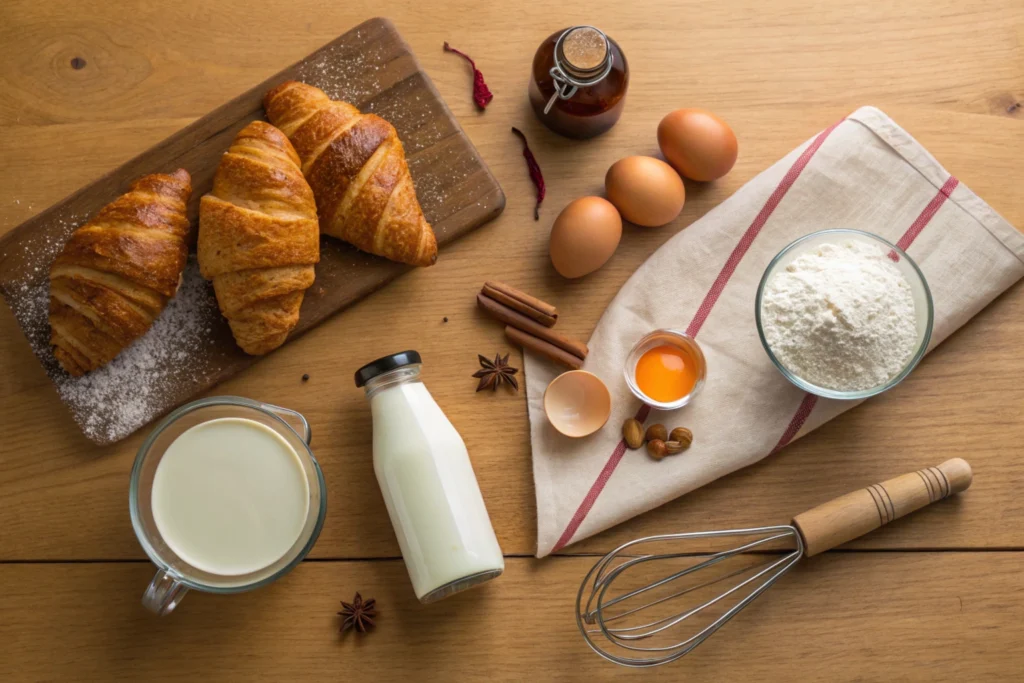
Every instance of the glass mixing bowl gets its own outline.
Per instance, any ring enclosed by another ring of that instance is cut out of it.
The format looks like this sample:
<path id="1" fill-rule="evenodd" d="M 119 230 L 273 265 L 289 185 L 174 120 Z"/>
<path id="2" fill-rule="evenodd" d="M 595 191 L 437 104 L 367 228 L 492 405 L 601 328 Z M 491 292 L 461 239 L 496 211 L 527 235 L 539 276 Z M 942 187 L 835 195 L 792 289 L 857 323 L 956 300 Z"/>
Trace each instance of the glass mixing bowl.
<path id="1" fill-rule="evenodd" d="M 796 240 L 779 252 L 768 265 L 757 289 L 755 304 L 755 314 L 757 329 L 761 342 L 772 362 L 790 382 L 809 393 L 828 398 L 848 400 L 864 399 L 881 393 L 900 383 L 916 366 L 926 353 L 933 329 L 934 311 L 932 296 L 925 278 L 919 267 L 903 250 L 874 234 L 852 229 L 832 229 L 812 233 Z M 762 297 L 766 284 L 778 269 L 787 267 L 797 256 L 809 249 L 825 243 L 850 239 L 870 242 L 897 256 L 895 264 L 910 285 L 915 306 L 918 339 L 917 348 L 901 371 L 884 383 L 868 389 L 849 391 L 837 390 L 819 386 L 800 377 L 783 365 L 773 352 L 766 338 L 762 324 Z"/>

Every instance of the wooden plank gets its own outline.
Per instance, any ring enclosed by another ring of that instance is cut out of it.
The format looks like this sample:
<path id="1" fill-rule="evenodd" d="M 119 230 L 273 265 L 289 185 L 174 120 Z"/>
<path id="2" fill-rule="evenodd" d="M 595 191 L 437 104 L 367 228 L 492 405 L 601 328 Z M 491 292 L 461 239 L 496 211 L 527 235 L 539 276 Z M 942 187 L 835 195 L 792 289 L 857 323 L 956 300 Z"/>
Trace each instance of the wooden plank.
<path id="1" fill-rule="evenodd" d="M 576 587 L 595 558 L 510 559 L 504 576 L 483 587 L 427 607 L 416 603 L 401 562 L 306 562 L 291 575 L 271 587 L 236 596 L 188 595 L 175 614 L 161 620 L 145 612 L 138 601 L 152 570 L 149 564 L 0 565 L 0 671 L 5 681 L 74 680 L 292 680 L 338 678 L 387 681 L 588 680 L 723 681 L 754 680 L 904 681 L 1018 680 L 1024 670 L 1024 642 L 1018 619 L 1024 608 L 1024 574 L 1020 573 L 1021 553 L 828 553 L 798 568 L 681 662 L 649 670 L 630 670 L 605 662 L 586 648 L 573 619 Z M 356 591 L 379 602 L 377 630 L 361 638 L 337 634 L 339 599 L 350 600 Z"/>
<path id="2" fill-rule="evenodd" d="M 0 290 L 75 419 L 89 438 L 101 444 L 117 441 L 163 413 L 258 361 L 239 349 L 195 267 L 188 268 L 178 297 L 191 306 L 189 325 L 199 331 L 172 354 L 158 354 L 133 366 L 152 365 L 147 372 L 126 380 L 111 377 L 106 388 L 95 378 L 71 379 L 59 368 L 50 348 L 46 309 L 48 269 L 72 230 L 121 193 L 141 175 L 184 167 L 192 174 L 193 190 L 188 214 L 195 225 L 200 197 L 211 189 L 214 172 L 236 133 L 253 120 L 264 118 L 261 99 L 270 88 L 291 78 L 319 86 L 333 98 L 343 99 L 392 122 L 400 134 L 425 215 L 432 224 L 441 247 L 496 217 L 504 209 L 504 194 L 406 44 L 388 20 L 372 18 L 312 54 L 209 113 L 201 119 L 5 234 L 0 242 Z M 315 285 L 307 291 L 293 339 L 411 268 L 366 254 L 340 241 L 323 238 Z M 158 323 L 149 335 L 162 334 Z"/>
<path id="3" fill-rule="evenodd" d="M 329 516 L 315 556 L 393 556 L 397 551 L 369 465 L 369 412 L 349 373 L 373 351 L 416 346 L 427 356 L 427 382 L 467 441 L 505 552 L 533 552 L 535 519 L 525 415 L 521 396 L 474 396 L 473 357 L 505 348 L 501 330 L 476 315 L 471 295 L 484 279 L 501 278 L 560 305 L 562 330 L 585 339 L 616 290 L 654 249 L 820 127 L 863 104 L 878 105 L 905 126 L 955 174 L 1015 224 L 1024 228 L 1023 110 L 1010 108 L 1024 97 L 1024 6 L 1017 0 L 907 0 L 895 3 L 650 0 L 641 7 L 568 1 L 555 5 L 446 0 L 390 6 L 388 11 L 513 202 L 500 219 L 449 247 L 434 270 L 401 278 L 217 389 L 283 403 L 309 415 L 329 485 Z M 602 663 L 582 645 L 571 621 L 572 594 L 590 559 L 509 560 L 507 575 L 490 586 L 429 608 L 414 605 L 400 562 L 311 562 L 269 590 L 227 598 L 190 595 L 178 615 L 159 622 L 142 613 L 137 600 L 152 571 L 148 563 L 0 566 L 0 672 L 6 680 L 74 679 L 287 680 L 339 677 L 390 680 L 599 680 L 624 677 L 705 680 L 1017 680 L 1022 671 L 1020 552 L 828 554 L 784 581 L 690 658 L 672 667 L 636 673 Z M 0 2 L 0 124 L 0 233 L 10 228 L 381 10 L 374 3 L 303 0 L 259 6 L 226 0 L 214 12 L 197 0 L 124 6 L 99 0 L 71 2 Z M 1024 547 L 1024 504 L 1012 490 L 1024 467 L 1018 455 L 1024 432 L 1019 350 L 1024 333 L 1024 289 L 1017 286 L 941 347 L 896 391 L 850 412 L 777 456 L 569 550 L 579 553 L 656 531 L 778 521 L 857 485 L 961 454 L 975 464 L 976 480 L 969 492 L 871 535 L 864 547 Z M 0 559 L 141 557 L 125 510 L 128 471 L 141 434 L 111 447 L 95 447 L 78 433 L 5 307 L 0 310 Z M 604 168 L 622 155 L 655 152 L 653 130 L 665 110 L 680 106 L 707 106 L 731 122 L 741 139 L 740 159 L 730 176 L 709 186 L 691 186 L 683 216 L 668 229 L 628 231 L 609 266 L 579 283 L 553 277 L 546 259 L 547 231 L 556 212 L 573 197 L 600 191 Z M 558 139 L 535 122 L 522 95 L 529 56 L 549 32 L 583 18 L 609 31 L 628 53 L 634 76 L 623 120 L 608 135 L 585 144 Z M 361 589 L 382 600 L 382 630 L 360 643 L 335 639 L 337 601 Z M 549 181 L 540 224 L 532 223 L 532 190 L 510 124 L 524 128 Z M 474 55 L 496 97 L 482 116 L 470 101 L 468 67 L 439 48 L 444 39 Z"/>

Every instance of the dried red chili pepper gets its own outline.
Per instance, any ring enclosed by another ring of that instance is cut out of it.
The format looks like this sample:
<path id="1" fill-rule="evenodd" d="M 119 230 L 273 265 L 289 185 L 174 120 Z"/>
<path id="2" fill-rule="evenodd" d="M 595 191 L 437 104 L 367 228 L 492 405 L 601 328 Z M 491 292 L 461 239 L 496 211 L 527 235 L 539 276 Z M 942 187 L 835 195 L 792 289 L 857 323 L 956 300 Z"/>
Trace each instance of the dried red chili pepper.
<path id="1" fill-rule="evenodd" d="M 525 136 L 517 127 L 512 127 L 511 131 L 522 140 L 524 146 L 523 151 L 523 155 L 526 161 L 530 177 L 536 187 L 536 202 L 534 214 L 535 220 L 539 220 L 539 209 L 546 193 L 546 189 L 544 179 L 540 168 L 529 146 Z"/>
<path id="2" fill-rule="evenodd" d="M 469 62 L 473 70 L 474 79 L 473 86 L 473 99 L 479 109 L 482 111 L 493 98 L 493 95 L 486 84 L 483 76 L 480 70 L 476 68 L 475 62 L 466 54 L 458 50 L 453 48 L 446 42 L 444 42 L 444 50 L 459 55 Z"/>

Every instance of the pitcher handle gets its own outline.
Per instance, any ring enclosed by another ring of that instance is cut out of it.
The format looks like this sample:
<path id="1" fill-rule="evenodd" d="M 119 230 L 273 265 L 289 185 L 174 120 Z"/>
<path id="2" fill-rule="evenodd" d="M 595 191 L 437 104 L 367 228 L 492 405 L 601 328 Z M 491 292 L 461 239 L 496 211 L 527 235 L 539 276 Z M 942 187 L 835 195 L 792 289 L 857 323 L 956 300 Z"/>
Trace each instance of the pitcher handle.
<path id="1" fill-rule="evenodd" d="M 175 579 L 167 572 L 161 569 L 157 572 L 144 593 L 142 603 L 150 611 L 160 616 L 164 616 L 173 611 L 187 593 L 189 588 Z"/>
<path id="2" fill-rule="evenodd" d="M 270 404 L 262 403 L 261 406 L 265 409 L 275 414 L 287 423 L 304 441 L 308 445 L 310 445 L 312 436 L 310 424 L 303 415 L 293 410 Z"/>

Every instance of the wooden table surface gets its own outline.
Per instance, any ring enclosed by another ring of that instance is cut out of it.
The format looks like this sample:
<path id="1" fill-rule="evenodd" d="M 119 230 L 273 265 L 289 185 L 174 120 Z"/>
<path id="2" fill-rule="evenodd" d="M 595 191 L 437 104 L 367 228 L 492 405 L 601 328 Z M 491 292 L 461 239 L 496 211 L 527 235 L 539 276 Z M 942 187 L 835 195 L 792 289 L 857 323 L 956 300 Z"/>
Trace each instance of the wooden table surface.
<path id="1" fill-rule="evenodd" d="M 109 447 L 95 447 L 77 431 L 5 307 L 0 307 L 0 665 L 3 680 L 336 680 L 350 673 L 373 680 L 609 680 L 623 676 L 676 680 L 1020 680 L 1024 677 L 1024 499 L 1019 495 L 1024 437 L 1024 287 L 1015 286 L 933 353 L 906 383 L 835 420 L 772 458 L 540 562 L 535 559 L 535 509 L 524 395 L 474 393 L 475 354 L 509 350 L 498 327 L 474 311 L 473 295 L 486 277 L 510 282 L 559 305 L 563 330 L 585 339 L 616 290 L 657 247 L 813 133 L 864 103 L 879 106 L 915 135 L 946 167 L 1018 227 L 1024 224 L 1024 5 L 1018 0 L 905 0 L 900 3 L 780 0 L 500 3 L 448 0 L 438 3 L 323 2 L 319 0 L 140 3 L 3 1 L 0 16 L 0 234 L 370 16 L 393 18 L 506 191 L 509 205 L 501 218 L 444 250 L 436 267 L 409 274 L 214 390 L 286 405 L 308 416 L 328 485 L 328 519 L 311 558 L 271 588 L 225 598 L 191 593 L 176 613 L 162 621 L 145 613 L 138 600 L 152 570 L 130 528 L 127 479 L 142 433 Z M 967 493 L 805 564 L 682 663 L 647 671 L 620 670 L 591 654 L 577 634 L 571 609 L 578 583 L 597 554 L 628 538 L 656 532 L 784 522 L 793 514 L 844 491 L 961 455 L 975 466 L 975 484 Z M 353 370 L 376 354 L 417 347 L 425 358 L 425 381 L 466 441 L 508 565 L 505 577 L 431 607 L 415 603 L 371 468 L 369 407 L 351 380 Z M 725 180 L 691 190 L 682 217 L 664 229 L 626 229 L 619 252 L 603 270 L 581 281 L 563 282 L 549 267 L 546 246 L 551 220 L 569 199 L 600 191 L 605 168 L 621 155 L 656 152 L 654 130 L 662 114 L 681 106 L 705 106 L 731 122 L 741 141 L 739 162 Z M 543 130 L 527 107 L 525 88 L 532 52 L 551 31 L 578 22 L 594 23 L 618 40 L 631 60 L 632 80 L 624 118 L 609 134 L 584 145 Z M 375 634 L 339 639 L 336 610 L 357 591 L 377 598 L 382 613 Z M 511 124 L 527 131 L 549 187 L 540 222 L 532 221 L 532 192 Z M 440 49 L 444 39 L 474 55 L 496 97 L 483 116 L 473 109 L 467 65 Z"/>

